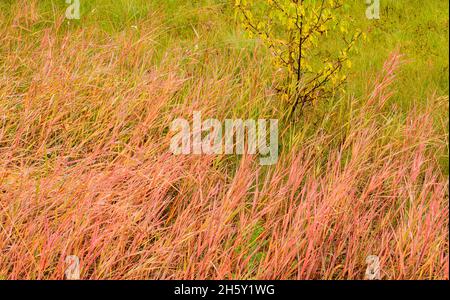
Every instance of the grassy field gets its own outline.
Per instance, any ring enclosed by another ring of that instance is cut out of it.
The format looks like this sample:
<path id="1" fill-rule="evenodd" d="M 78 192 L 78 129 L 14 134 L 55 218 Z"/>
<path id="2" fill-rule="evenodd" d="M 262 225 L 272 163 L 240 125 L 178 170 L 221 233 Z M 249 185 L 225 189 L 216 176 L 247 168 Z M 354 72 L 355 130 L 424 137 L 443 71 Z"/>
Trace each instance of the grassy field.
<path id="1" fill-rule="evenodd" d="M 449 5 L 447 1 L 407 1 L 381 0 L 381 20 L 367 20 L 364 1 L 352 1 L 348 13 L 369 38 L 358 46 L 343 95 L 309 106 L 296 122 L 280 119 L 280 158 L 276 166 L 259 166 L 257 157 L 231 155 L 173 156 L 169 151 L 170 137 L 169 128 L 172 120 L 182 117 L 190 120 L 195 109 L 213 118 L 281 118 L 284 105 L 273 88 L 280 71 L 272 66 L 269 53 L 258 40 L 247 38 L 237 21 L 230 1 L 132 0 L 81 0 L 81 19 L 65 20 L 66 3 L 61 0 L 4 0 L 0 2 L 0 198 L 0 279 L 63 279 L 66 255 L 79 256 L 82 279 L 363 279 L 368 255 L 380 256 L 382 279 L 449 279 L 448 222 L 448 114 L 449 74 L 448 21 Z"/>

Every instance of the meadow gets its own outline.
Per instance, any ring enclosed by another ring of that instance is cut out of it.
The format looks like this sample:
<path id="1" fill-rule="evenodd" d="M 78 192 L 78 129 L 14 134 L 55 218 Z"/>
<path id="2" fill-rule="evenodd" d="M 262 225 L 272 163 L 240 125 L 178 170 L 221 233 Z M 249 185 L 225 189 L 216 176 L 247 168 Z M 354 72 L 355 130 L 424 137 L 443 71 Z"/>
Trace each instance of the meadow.
<path id="1" fill-rule="evenodd" d="M 68 255 L 80 257 L 81 279 L 363 279 L 368 255 L 379 256 L 382 279 L 449 279 L 448 193 L 449 151 L 448 1 L 381 0 L 381 20 L 367 20 L 364 0 L 349 1 L 353 20 L 368 36 L 352 59 L 344 94 L 308 106 L 301 117 L 294 120 L 282 119 L 283 103 L 273 86 L 281 72 L 272 65 L 269 51 L 256 39 L 250 39 L 242 30 L 230 1 L 208 0 L 103 0 L 81 1 L 80 20 L 65 19 L 66 2 L 57 0 L 0 0 L 0 279 L 63 279 Z M 176 156 L 169 152 L 171 120 L 182 117 L 190 120 L 194 110 L 218 119 L 280 118 L 279 161 L 274 166 L 260 166 L 256 155 L 194 155 Z"/>

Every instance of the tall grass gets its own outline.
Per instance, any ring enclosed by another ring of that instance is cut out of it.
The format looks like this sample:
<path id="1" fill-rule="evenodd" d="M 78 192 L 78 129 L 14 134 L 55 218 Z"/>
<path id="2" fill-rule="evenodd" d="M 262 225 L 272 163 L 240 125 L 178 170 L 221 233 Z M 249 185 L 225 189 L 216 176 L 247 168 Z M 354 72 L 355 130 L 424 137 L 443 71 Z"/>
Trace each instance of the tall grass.
<path id="1" fill-rule="evenodd" d="M 201 7 L 196 26 L 184 19 L 190 28 L 188 42 L 174 38 L 175 29 L 162 10 L 140 11 L 141 17 L 124 26 L 104 28 L 102 24 L 67 24 L 62 15 L 54 14 L 50 23 L 37 1 L 26 1 L 26 5 L 14 7 L 2 14 L 0 33 L 0 279 L 63 279 L 66 255 L 76 255 L 80 258 L 81 278 L 89 279 L 362 279 L 366 268 L 365 260 L 368 255 L 380 256 L 382 279 L 449 279 L 447 170 L 442 170 L 441 157 L 448 148 L 448 136 L 438 124 L 448 124 L 448 115 L 436 114 L 436 110 L 448 110 L 448 97 L 438 90 L 420 103 L 412 103 L 402 112 L 392 109 L 403 85 L 402 71 L 411 64 L 400 50 L 393 51 L 374 75 L 365 77 L 365 90 L 310 109 L 306 119 L 297 124 L 282 123 L 279 163 L 274 167 L 260 167 L 256 156 L 173 156 L 169 151 L 168 125 L 175 117 L 189 118 L 194 110 L 221 119 L 277 116 L 281 113 L 270 84 L 276 79 L 264 51 L 258 44 L 250 43 L 244 48 L 232 45 L 246 42 L 233 36 L 227 47 L 213 42 L 228 33 L 212 31 L 205 15 L 220 14 L 222 7 L 215 4 Z"/>

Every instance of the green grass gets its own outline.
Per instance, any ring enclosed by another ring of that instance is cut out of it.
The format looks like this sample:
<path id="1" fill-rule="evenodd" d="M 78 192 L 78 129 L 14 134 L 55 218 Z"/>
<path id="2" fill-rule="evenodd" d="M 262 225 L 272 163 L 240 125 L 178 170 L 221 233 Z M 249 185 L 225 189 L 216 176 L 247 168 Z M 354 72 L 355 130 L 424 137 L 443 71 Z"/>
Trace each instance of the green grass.
<path id="1" fill-rule="evenodd" d="M 149 33 L 141 31 L 140 24 L 148 22 L 157 34 L 157 38 L 152 40 L 148 47 L 153 65 L 159 65 L 168 54 L 176 57 L 181 52 L 186 53 L 185 59 L 176 62 L 186 77 L 192 78 L 175 97 L 175 103 L 185 101 L 183 91 L 187 91 L 197 84 L 196 78 L 209 78 L 211 83 L 232 76 L 240 89 L 229 87 L 234 92 L 218 96 L 216 100 L 216 106 L 225 111 L 227 116 L 247 118 L 270 117 L 281 113 L 277 97 L 265 95 L 262 89 L 271 87 L 274 77 L 269 55 L 255 40 L 249 40 L 242 31 L 235 18 L 231 1 L 205 0 L 194 1 L 166 0 L 123 0 L 111 1 L 103 0 L 81 1 L 81 20 L 63 20 L 66 5 L 64 1 L 46 0 L 38 2 L 39 17 L 36 22 L 21 25 L 21 29 L 30 43 L 39 44 L 43 30 L 53 26 L 57 20 L 63 21 L 57 34 L 70 36 L 71 31 L 82 29 L 104 40 L 119 39 L 125 34 L 131 44 Z M 405 64 L 398 75 L 395 85 L 395 94 L 386 107 L 386 112 L 401 120 L 412 107 L 426 108 L 431 97 L 449 95 L 448 56 L 448 3 L 444 1 L 426 1 L 414 0 L 406 2 L 383 0 L 381 4 L 381 20 L 368 20 L 365 15 L 365 1 L 352 1 L 348 13 L 354 25 L 366 32 L 368 40 L 359 44 L 359 52 L 352 57 L 353 67 L 348 75 L 347 94 L 358 98 L 366 95 L 369 89 L 368 83 L 372 81 L 388 56 L 396 48 L 404 55 Z M 348 101 L 335 98 L 332 102 L 323 103 L 297 123 L 297 127 L 306 129 L 301 134 L 304 138 L 295 140 L 300 143 L 309 137 L 308 132 L 315 133 L 314 124 L 320 123 L 324 131 L 331 133 L 345 125 L 348 120 Z M 448 111 L 435 111 L 436 125 L 443 132 L 447 133 Z M 321 117 L 331 108 L 337 105 L 343 107 L 341 116 L 321 123 Z M 9 20 L 8 12 L 13 11 L 12 6 L 21 4 L 15 1 L 2 1 L 0 7 L 5 20 Z M 135 68 L 128 71 L 129 80 L 133 80 L 137 73 L 146 72 Z M 448 169 L 448 154 L 442 153 L 442 165 L 444 170 Z M 258 94 L 250 94 L 255 88 L 255 80 L 258 80 Z M 266 63 L 255 65 L 256 57 Z M 334 45 L 324 45 L 332 52 Z M 249 98 L 257 98 L 250 102 Z M 92 56 L 97 51 L 93 49 Z"/>
<path id="2" fill-rule="evenodd" d="M 366 85 L 372 74 L 381 68 L 383 62 L 394 48 L 398 48 L 408 61 L 399 78 L 399 91 L 394 101 L 402 107 L 409 108 L 411 104 L 426 103 L 425 99 L 435 92 L 439 95 L 448 95 L 449 78 L 448 73 L 448 1 L 426 1 L 414 0 L 406 2 L 393 0 L 383 0 L 381 4 L 381 20 L 366 20 L 364 1 L 352 1 L 350 13 L 354 21 L 355 26 L 363 29 L 368 34 L 368 40 L 360 48 L 360 53 L 353 58 L 354 67 L 349 85 L 349 92 L 359 96 L 366 92 Z M 115 1 L 101 0 L 86 1 L 81 0 L 81 20 L 64 21 L 65 27 L 61 34 L 72 28 L 81 28 L 102 30 L 109 34 L 114 35 L 146 21 L 151 21 L 153 12 L 164 15 L 163 24 L 159 24 L 164 32 L 157 41 L 159 51 L 163 52 L 169 48 L 178 47 L 191 48 L 194 41 L 200 38 L 197 44 L 202 49 L 213 47 L 220 49 L 229 48 L 254 47 L 254 42 L 246 40 L 235 21 L 230 1 L 207 0 L 193 1 L 167 0 L 119 0 Z M 67 5 L 61 0 L 39 0 L 39 8 L 42 18 L 29 29 L 36 32 L 50 26 L 63 15 Z M 21 5 L 14 1 L 1 1 L 0 8 L 7 17 L 12 5 Z"/>

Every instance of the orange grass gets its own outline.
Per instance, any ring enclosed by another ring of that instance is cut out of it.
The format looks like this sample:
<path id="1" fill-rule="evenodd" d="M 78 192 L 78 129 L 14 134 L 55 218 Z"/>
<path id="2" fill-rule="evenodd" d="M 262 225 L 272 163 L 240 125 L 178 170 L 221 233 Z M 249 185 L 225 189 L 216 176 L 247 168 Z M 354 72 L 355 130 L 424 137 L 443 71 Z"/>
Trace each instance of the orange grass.
<path id="1" fill-rule="evenodd" d="M 154 26 L 148 25 L 148 34 L 135 35 L 131 29 L 113 37 L 81 30 L 58 35 L 60 20 L 54 28 L 46 29 L 33 36 L 37 43 L 20 44 L 25 32 L 19 27 L 2 33 L 2 77 L 0 81 L 0 277 L 8 279 L 63 279 L 66 255 L 77 255 L 80 259 L 81 279 L 363 279 L 366 257 L 371 254 L 380 256 L 382 279 L 449 279 L 448 229 L 448 184 L 438 165 L 436 152 L 447 145 L 446 138 L 435 132 L 430 111 L 412 110 L 406 118 L 395 122 L 386 116 L 385 106 L 395 88 L 395 74 L 401 66 L 401 56 L 394 52 L 374 81 L 366 99 L 352 99 L 347 123 L 334 135 L 317 127 L 311 138 L 282 150 L 278 165 L 260 168 L 257 157 L 245 156 L 233 160 L 224 156 L 174 156 L 169 153 L 167 127 L 175 117 L 189 117 L 193 109 L 224 118 L 231 103 L 223 104 L 223 99 L 238 97 L 244 88 L 248 89 L 249 106 L 260 103 L 265 84 L 256 81 L 259 69 L 237 71 L 244 80 L 240 83 L 231 76 L 239 62 L 231 60 L 221 66 L 220 76 L 210 76 L 195 64 L 200 55 L 175 49 L 162 55 L 160 62 L 154 62 Z M 261 58 L 241 53 L 236 57 L 262 64 Z M 444 107 L 448 99 L 429 99 L 435 107 Z M 209 63 L 220 64 L 214 54 L 209 53 Z M 190 59 L 192 66 L 180 66 L 182 59 Z M 324 118 L 332 118 L 340 112 L 332 110 Z"/>

